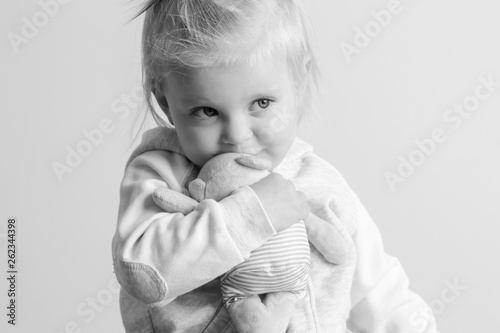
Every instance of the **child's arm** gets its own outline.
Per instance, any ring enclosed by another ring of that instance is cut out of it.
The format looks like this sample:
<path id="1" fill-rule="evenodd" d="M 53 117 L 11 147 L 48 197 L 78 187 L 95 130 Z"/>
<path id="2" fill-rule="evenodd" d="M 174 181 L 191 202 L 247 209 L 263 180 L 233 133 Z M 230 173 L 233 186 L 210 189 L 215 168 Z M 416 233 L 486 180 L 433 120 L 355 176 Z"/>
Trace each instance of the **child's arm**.
<path id="1" fill-rule="evenodd" d="M 113 256 L 116 275 L 121 285 L 128 293 L 147 304 L 163 301 L 185 293 L 212 280 L 245 260 L 253 249 L 257 248 L 276 233 L 254 192 L 248 188 L 242 188 L 229 197 L 218 203 L 213 200 L 205 200 L 198 205 L 193 212 L 187 215 L 166 213 L 153 202 L 152 194 L 158 187 L 167 187 L 180 191 L 178 170 L 186 170 L 190 167 L 184 157 L 174 153 L 159 151 L 152 151 L 141 155 L 132 161 L 125 172 L 120 191 L 120 205 L 117 228 L 113 241 Z"/>
<path id="2" fill-rule="evenodd" d="M 285 214 L 293 214 L 297 209 L 297 200 L 292 200 L 285 193 L 292 193 L 291 197 L 300 197 L 294 190 L 286 189 L 280 190 L 280 181 L 271 177 L 255 189 L 244 187 L 219 202 L 212 200 L 204 200 L 188 215 L 167 213 L 154 203 L 152 193 L 158 188 L 170 188 L 176 191 L 181 191 L 179 170 L 188 170 L 189 162 L 179 154 L 162 151 L 153 151 L 141 155 L 132 161 L 125 173 L 120 192 L 121 198 L 117 229 L 113 241 L 113 255 L 116 275 L 123 288 L 131 295 L 147 304 L 169 300 L 194 289 L 212 280 L 248 258 L 251 251 L 259 247 L 278 232 L 297 221 Z M 277 212 L 271 209 L 265 211 L 269 205 L 266 198 L 259 198 L 269 185 L 274 191 L 273 202 L 281 209 Z M 306 216 L 308 211 L 303 209 Z"/>
<path id="3" fill-rule="evenodd" d="M 347 325 L 349 332 L 410 333 L 437 333 L 435 319 L 429 306 L 416 294 L 408 289 L 409 280 L 397 258 L 388 255 L 384 252 L 382 240 L 378 229 L 356 196 L 359 215 L 357 228 L 353 236 L 358 259 L 351 292 L 352 307 Z"/>

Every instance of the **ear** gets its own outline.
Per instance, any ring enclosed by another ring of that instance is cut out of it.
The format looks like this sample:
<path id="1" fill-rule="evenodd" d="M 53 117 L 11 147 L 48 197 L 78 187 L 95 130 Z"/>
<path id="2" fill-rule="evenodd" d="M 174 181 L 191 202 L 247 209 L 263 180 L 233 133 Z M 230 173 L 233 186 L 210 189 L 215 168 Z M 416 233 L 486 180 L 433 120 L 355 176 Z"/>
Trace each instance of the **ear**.
<path id="1" fill-rule="evenodd" d="M 173 126 L 174 124 L 171 115 L 167 100 L 165 95 L 161 92 L 155 91 L 154 89 L 153 94 L 158 104 L 167 117 L 169 121 Z"/>

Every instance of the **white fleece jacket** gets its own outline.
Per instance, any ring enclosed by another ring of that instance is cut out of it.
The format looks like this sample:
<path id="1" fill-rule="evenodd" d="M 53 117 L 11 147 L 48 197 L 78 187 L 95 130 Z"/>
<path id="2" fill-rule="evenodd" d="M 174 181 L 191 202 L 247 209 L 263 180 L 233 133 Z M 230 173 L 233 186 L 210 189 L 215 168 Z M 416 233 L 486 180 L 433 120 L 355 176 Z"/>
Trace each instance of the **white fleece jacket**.
<path id="1" fill-rule="evenodd" d="M 126 332 L 236 332 L 222 301 L 218 277 L 249 257 L 250 252 L 259 247 L 276 233 L 256 195 L 249 187 L 242 188 L 219 202 L 204 199 L 189 215 L 165 213 L 153 202 L 152 194 L 156 188 L 166 187 L 185 194 L 187 184 L 197 176 L 198 168 L 183 155 L 174 130 L 166 128 L 155 128 L 145 133 L 142 142 L 129 159 L 121 186 L 117 228 L 111 244 L 115 273 L 121 285 L 120 302 L 122 317 Z M 297 138 L 283 162 L 274 170 L 293 182 L 297 188 L 306 194 L 311 211 L 334 226 L 347 241 L 350 255 L 342 265 L 333 265 L 311 244 L 311 277 L 306 296 L 298 303 L 286 332 L 437 333 L 436 324 L 429 307 L 420 297 L 408 289 L 409 281 L 399 261 L 385 253 L 379 231 L 359 200 L 336 169 L 314 154 L 311 146 Z M 311 237 L 320 237 L 314 231 Z"/>

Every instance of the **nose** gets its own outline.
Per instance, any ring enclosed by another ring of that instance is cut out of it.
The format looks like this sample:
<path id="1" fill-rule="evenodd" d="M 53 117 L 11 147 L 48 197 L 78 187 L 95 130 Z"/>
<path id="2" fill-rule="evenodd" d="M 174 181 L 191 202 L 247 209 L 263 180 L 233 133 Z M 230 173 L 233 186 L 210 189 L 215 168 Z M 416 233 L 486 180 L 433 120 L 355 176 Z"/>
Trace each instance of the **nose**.
<path id="1" fill-rule="evenodd" d="M 227 120 L 224 125 L 222 136 L 222 143 L 230 145 L 240 145 L 250 139 L 253 135 L 250 122 L 248 118 L 244 114 Z"/>

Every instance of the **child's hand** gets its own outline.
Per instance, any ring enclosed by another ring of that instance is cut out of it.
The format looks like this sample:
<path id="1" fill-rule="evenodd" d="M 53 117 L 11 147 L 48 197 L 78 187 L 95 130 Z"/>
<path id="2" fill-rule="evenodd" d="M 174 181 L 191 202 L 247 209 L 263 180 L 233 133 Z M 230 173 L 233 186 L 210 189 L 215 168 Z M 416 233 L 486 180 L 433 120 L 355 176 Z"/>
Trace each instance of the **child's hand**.
<path id="1" fill-rule="evenodd" d="M 304 193 L 297 191 L 291 181 L 287 180 L 277 173 L 271 173 L 270 175 L 250 186 L 259 198 L 268 216 L 276 231 L 278 232 L 288 228 L 293 224 L 308 217 L 310 210 Z"/>
<path id="2" fill-rule="evenodd" d="M 291 317 L 295 309 L 295 305 L 298 300 L 297 296 L 289 292 L 276 292 L 267 294 L 262 301 L 258 296 L 254 295 L 238 301 L 231 305 L 229 312 L 234 325 L 239 333 L 284 333 L 288 326 Z"/>

